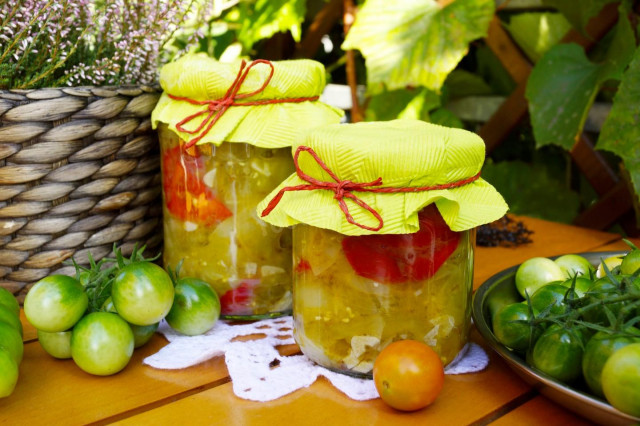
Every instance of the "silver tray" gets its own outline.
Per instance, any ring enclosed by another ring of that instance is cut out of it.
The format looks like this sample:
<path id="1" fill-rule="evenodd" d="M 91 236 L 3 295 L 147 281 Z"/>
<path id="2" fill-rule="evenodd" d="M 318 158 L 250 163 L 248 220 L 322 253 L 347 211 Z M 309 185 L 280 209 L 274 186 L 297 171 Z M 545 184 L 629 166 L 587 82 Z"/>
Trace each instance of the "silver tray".
<path id="1" fill-rule="evenodd" d="M 487 342 L 523 380 L 534 387 L 542 394 L 557 403 L 594 422 L 605 425 L 621 425 L 640 424 L 640 418 L 634 417 L 617 410 L 605 401 L 583 391 L 562 383 L 542 372 L 528 365 L 523 358 L 497 341 L 491 329 L 491 311 L 497 309 L 504 304 L 523 300 L 515 288 L 514 279 L 519 264 L 500 272 L 491 277 L 478 288 L 474 295 L 472 305 L 472 314 L 475 325 L 479 332 Z M 600 259 L 624 253 L 620 251 L 613 252 L 600 252 L 578 253 L 594 265 L 599 263 Z"/>

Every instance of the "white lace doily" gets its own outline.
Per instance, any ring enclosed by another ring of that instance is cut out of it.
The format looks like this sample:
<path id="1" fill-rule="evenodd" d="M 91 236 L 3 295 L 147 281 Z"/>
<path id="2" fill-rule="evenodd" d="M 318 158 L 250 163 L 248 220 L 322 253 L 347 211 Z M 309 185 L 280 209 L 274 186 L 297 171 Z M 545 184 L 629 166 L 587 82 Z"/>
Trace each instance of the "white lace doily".
<path id="1" fill-rule="evenodd" d="M 378 394 L 372 380 L 354 378 L 346 375 L 333 372 L 315 364 L 304 355 L 282 356 L 275 348 L 276 346 L 295 343 L 291 333 L 293 328 L 291 316 L 275 319 L 268 319 L 247 324 L 231 325 L 219 320 L 213 329 L 202 335 L 196 336 L 185 336 L 173 330 L 163 321 L 158 329 L 170 343 L 155 354 L 144 359 L 143 363 L 158 369 L 180 369 L 195 365 L 213 357 L 225 355 L 225 360 L 231 379 L 234 393 L 241 398 L 257 401 L 270 401 L 291 393 L 298 389 L 310 386 L 320 376 L 324 376 L 339 390 L 354 400 L 366 400 L 378 398 Z M 454 361 L 445 368 L 445 374 L 461 374 L 482 371 L 488 364 L 488 356 L 482 348 L 473 342 L 466 345 Z M 265 338 L 249 341 L 233 341 L 236 337 L 262 333 Z"/>

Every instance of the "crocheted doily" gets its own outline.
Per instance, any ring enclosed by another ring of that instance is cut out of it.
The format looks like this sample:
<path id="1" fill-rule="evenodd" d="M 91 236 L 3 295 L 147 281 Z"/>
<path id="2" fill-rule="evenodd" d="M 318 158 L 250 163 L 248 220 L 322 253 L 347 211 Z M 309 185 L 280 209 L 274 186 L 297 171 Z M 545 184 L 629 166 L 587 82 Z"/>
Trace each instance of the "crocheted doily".
<path id="1" fill-rule="evenodd" d="M 328 370 L 314 363 L 304 355 L 282 356 L 275 348 L 276 346 L 295 343 L 291 333 L 293 329 L 292 317 L 284 317 L 245 324 L 231 325 L 219 320 L 212 329 L 203 335 L 195 336 L 185 336 L 172 329 L 163 321 L 158 329 L 170 343 L 154 354 L 144 359 L 143 363 L 158 369 L 180 369 L 195 365 L 216 356 L 225 355 L 225 360 L 232 382 L 234 393 L 241 398 L 257 401 L 270 401 L 291 393 L 298 389 L 310 386 L 320 376 L 325 377 L 339 390 L 354 400 L 366 400 L 378 398 L 378 394 L 372 380 L 355 378 Z M 445 368 L 445 374 L 461 374 L 481 371 L 488 366 L 488 357 L 485 351 L 474 342 L 466 345 L 454 361 Z M 234 341 L 235 337 L 259 334 L 266 336 L 258 340 Z"/>

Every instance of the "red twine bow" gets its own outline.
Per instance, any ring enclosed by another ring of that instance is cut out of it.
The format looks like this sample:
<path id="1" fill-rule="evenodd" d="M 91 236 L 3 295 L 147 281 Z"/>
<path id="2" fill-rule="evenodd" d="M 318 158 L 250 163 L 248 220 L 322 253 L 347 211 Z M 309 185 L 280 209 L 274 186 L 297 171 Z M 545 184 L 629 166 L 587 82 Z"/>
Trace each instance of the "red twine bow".
<path id="1" fill-rule="evenodd" d="M 264 217 L 269 214 L 278 204 L 286 192 L 291 191 L 324 189 L 333 191 L 336 199 L 348 222 L 363 229 L 376 232 L 382 228 L 384 224 L 382 217 L 378 212 L 355 195 L 351 191 L 379 193 L 397 193 L 420 192 L 434 190 L 449 189 L 463 186 L 475 181 L 480 178 L 480 172 L 473 176 L 454 182 L 438 185 L 418 187 L 381 187 L 383 183 L 381 177 L 371 182 L 360 183 L 339 179 L 319 157 L 312 148 L 305 146 L 299 146 L 294 155 L 293 159 L 297 175 L 309 184 L 285 187 L 280 190 L 263 211 L 260 216 Z M 302 151 L 309 153 L 317 163 L 335 182 L 327 182 L 316 179 L 303 172 L 300 168 L 298 158 Z M 344 198 L 349 198 L 359 206 L 371 213 L 378 222 L 378 226 L 372 227 L 356 222 L 349 210 Z"/>
<path id="2" fill-rule="evenodd" d="M 208 108 L 188 116 L 176 124 L 176 129 L 181 132 L 187 133 L 193 135 L 198 135 L 185 144 L 185 148 L 190 148 L 203 138 L 211 129 L 227 110 L 232 106 L 250 106 L 283 103 L 298 103 L 306 101 L 316 101 L 320 96 L 294 98 L 274 99 L 240 102 L 236 100 L 247 98 L 262 92 L 269 85 L 274 73 L 274 66 L 269 60 L 254 60 L 249 65 L 243 60 L 235 80 L 221 99 L 200 101 L 184 97 L 180 97 L 169 94 L 168 96 L 172 99 L 180 101 L 185 101 L 194 105 L 206 105 Z M 258 64 L 267 64 L 270 68 L 270 73 L 262 85 L 253 92 L 238 94 L 241 87 L 248 75 L 252 67 Z M 202 122 L 193 130 L 187 129 L 183 126 L 202 115 L 206 115 Z"/>

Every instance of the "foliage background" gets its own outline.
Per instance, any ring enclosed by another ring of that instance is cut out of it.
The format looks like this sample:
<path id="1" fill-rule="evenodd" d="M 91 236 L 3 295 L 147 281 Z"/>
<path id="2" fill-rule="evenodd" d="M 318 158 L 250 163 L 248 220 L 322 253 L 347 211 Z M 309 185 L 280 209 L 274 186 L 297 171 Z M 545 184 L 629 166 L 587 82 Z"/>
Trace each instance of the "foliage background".
<path id="1" fill-rule="evenodd" d="M 482 100 L 511 94 L 516 85 L 484 41 L 490 22 L 495 16 L 534 65 L 526 90 L 530 116 L 487 159 L 482 175 L 497 187 L 509 202 L 512 212 L 568 222 L 597 200 L 597 195 L 572 162 L 568 152 L 583 131 L 588 112 L 595 101 L 614 104 L 597 137 L 597 145 L 615 170 L 622 163 L 636 194 L 640 193 L 640 122 L 637 112 L 640 95 L 640 50 L 638 46 L 638 20 L 633 1 L 593 0 L 511 0 L 526 7 L 505 7 L 509 2 L 489 0 L 405 0 L 401 2 L 366 0 L 356 2 L 357 13 L 351 29 L 351 14 L 342 14 L 322 39 L 319 50 L 308 49 L 307 34 L 317 30 L 318 12 L 331 8 L 330 3 L 349 8 L 350 1 L 310 0 L 259 0 L 207 2 L 200 0 L 197 11 L 173 39 L 168 54 L 189 50 L 204 51 L 224 61 L 237 57 L 280 59 L 311 56 L 327 65 L 327 81 L 342 84 L 348 83 L 349 50 L 355 50 L 355 79 L 367 89 L 361 104 L 364 120 L 389 120 L 399 117 L 420 119 L 445 125 L 477 130 L 481 122 L 461 119 L 448 107 L 460 99 L 478 103 L 475 108 L 484 108 Z M 617 3 L 620 16 L 615 27 L 588 52 L 575 43 L 560 43 L 563 36 L 573 28 L 584 35 L 587 24 L 609 3 Z"/>
<path id="2" fill-rule="evenodd" d="M 45 85 L 147 83 L 154 80 L 156 68 L 189 51 L 201 51 L 225 62 L 239 57 L 275 59 L 310 57 L 326 65 L 328 82 L 364 86 L 364 92 L 351 112 L 351 120 L 384 120 L 411 118 L 477 131 L 488 108 L 514 91 L 516 84 L 484 41 L 491 21 L 496 18 L 534 66 L 525 89 L 531 118 L 521 123 L 488 157 L 482 175 L 504 195 L 514 212 L 568 223 L 597 200 L 597 195 L 568 155 L 585 126 L 589 110 L 595 102 L 609 104 L 612 110 L 596 134 L 596 147 L 630 185 L 637 213 L 640 188 L 640 62 L 638 1 L 626 0 L 315 0 L 18 0 L 0 4 L 0 88 L 40 87 Z M 560 42 L 571 29 L 585 36 L 588 23 L 612 2 L 619 11 L 617 24 L 587 52 L 578 44 Z M 474 110 L 480 114 L 461 114 L 461 110 Z"/>

